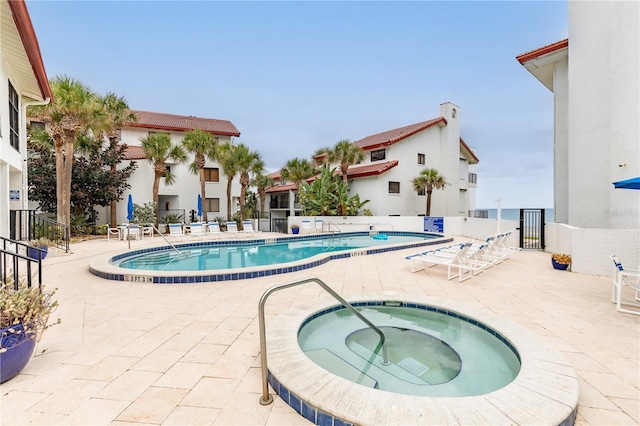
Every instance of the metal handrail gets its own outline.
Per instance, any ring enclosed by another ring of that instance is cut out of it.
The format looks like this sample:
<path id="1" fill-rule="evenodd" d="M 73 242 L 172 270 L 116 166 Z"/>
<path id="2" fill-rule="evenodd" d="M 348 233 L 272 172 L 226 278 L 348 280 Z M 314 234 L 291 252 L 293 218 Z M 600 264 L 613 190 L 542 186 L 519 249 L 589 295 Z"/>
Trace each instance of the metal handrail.
<path id="1" fill-rule="evenodd" d="M 268 389 L 267 356 L 265 322 L 264 308 L 267 298 L 276 291 L 312 282 L 316 283 L 342 304 L 346 308 L 349 310 L 380 336 L 380 343 L 382 347 L 383 355 L 382 365 L 389 365 L 384 333 L 358 311 L 348 302 L 322 281 L 320 279 L 312 277 L 298 281 L 280 284 L 271 287 L 263 294 L 260 300 L 258 309 L 260 338 L 261 361 L 262 379 L 263 393 L 260 399 L 260 405 L 268 405 L 273 401 L 273 397 L 269 394 Z"/>
<path id="2" fill-rule="evenodd" d="M 337 233 L 341 233 L 341 231 L 339 227 L 334 223 L 330 221 L 330 222 L 327 223 L 328 227 L 327 231 L 330 232 Z M 333 231 L 331 230 L 332 226 L 336 228 L 335 229 L 338 231 Z"/>

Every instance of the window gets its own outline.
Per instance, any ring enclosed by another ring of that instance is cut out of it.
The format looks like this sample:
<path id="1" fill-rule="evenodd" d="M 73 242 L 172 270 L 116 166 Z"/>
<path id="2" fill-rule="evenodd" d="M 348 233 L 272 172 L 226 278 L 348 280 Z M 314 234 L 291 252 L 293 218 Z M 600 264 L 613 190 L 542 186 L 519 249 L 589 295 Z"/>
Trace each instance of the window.
<path id="1" fill-rule="evenodd" d="M 426 194 L 426 188 L 424 187 L 420 189 L 417 192 L 418 196 L 425 196 Z"/>
<path id="2" fill-rule="evenodd" d="M 400 182 L 397 182 L 389 181 L 389 193 L 392 194 L 399 194 L 400 192 Z"/>
<path id="3" fill-rule="evenodd" d="M 19 151 L 20 147 L 19 136 L 19 97 L 15 89 L 9 80 L 8 84 L 9 86 L 9 123 L 10 145 L 15 149 Z"/>
<path id="4" fill-rule="evenodd" d="M 425 158 L 426 160 L 425 154 L 418 153 L 418 164 L 421 165 L 425 165 Z"/>
<path id="5" fill-rule="evenodd" d="M 386 156 L 385 155 L 385 149 L 381 149 L 379 150 L 371 151 L 371 160 L 372 162 L 375 161 L 385 160 Z"/>
<path id="6" fill-rule="evenodd" d="M 206 198 L 203 207 L 204 210 L 208 212 L 220 212 L 219 204 L 219 198 Z"/>
<path id="7" fill-rule="evenodd" d="M 217 168 L 204 168 L 205 180 L 207 182 L 219 182 L 219 169 Z"/>
<path id="8" fill-rule="evenodd" d="M 477 174 L 473 173 L 468 173 L 468 182 L 473 184 L 477 184 Z"/>

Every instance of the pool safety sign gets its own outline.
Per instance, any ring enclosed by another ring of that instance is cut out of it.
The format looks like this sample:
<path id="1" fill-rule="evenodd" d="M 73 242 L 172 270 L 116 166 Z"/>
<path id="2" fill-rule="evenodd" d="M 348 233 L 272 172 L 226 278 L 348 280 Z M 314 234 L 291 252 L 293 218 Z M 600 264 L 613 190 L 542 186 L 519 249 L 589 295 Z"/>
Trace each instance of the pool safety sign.
<path id="1" fill-rule="evenodd" d="M 437 217 L 426 216 L 424 219 L 424 232 L 431 232 L 444 233 L 444 217 Z"/>
<path id="2" fill-rule="evenodd" d="M 20 201 L 20 190 L 18 189 L 10 189 L 9 192 L 10 197 L 10 201 Z"/>

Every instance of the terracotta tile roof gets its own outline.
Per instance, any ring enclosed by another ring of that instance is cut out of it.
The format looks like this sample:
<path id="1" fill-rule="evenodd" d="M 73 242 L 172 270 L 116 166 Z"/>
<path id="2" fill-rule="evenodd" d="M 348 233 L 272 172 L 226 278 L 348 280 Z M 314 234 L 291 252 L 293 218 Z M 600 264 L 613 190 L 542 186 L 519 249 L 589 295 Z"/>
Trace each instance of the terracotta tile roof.
<path id="1" fill-rule="evenodd" d="M 291 190 L 296 191 L 297 189 L 295 184 L 287 184 L 285 185 L 277 185 L 266 190 L 265 192 L 268 193 L 274 193 L 287 192 Z"/>
<path id="2" fill-rule="evenodd" d="M 551 44 L 520 55 L 515 58 L 522 64 L 538 58 L 542 56 L 568 47 L 569 42 L 568 38 L 560 41 Z"/>
<path id="3" fill-rule="evenodd" d="M 438 118 L 390 130 L 366 137 L 353 143 L 358 146 L 359 146 L 364 150 L 371 150 L 377 148 L 394 144 L 410 136 L 437 124 L 445 127 L 447 123 L 445 117 L 438 117 Z"/>
<path id="4" fill-rule="evenodd" d="M 393 161 L 379 162 L 370 164 L 350 166 L 347 173 L 348 178 L 359 178 L 383 174 L 384 173 L 399 164 L 398 160 L 391 160 Z M 271 188 L 266 191 L 268 193 L 274 193 L 287 192 L 290 190 L 297 191 L 295 184 L 287 184 L 285 185 L 278 185 Z M 309 183 L 319 177 L 321 175 L 317 175 L 311 178 L 306 181 Z M 336 174 L 340 173 L 336 167 Z"/>
<path id="5" fill-rule="evenodd" d="M 126 145 L 125 156 L 125 160 L 139 160 L 146 159 L 143 149 L 141 146 L 136 146 Z"/>
<path id="6" fill-rule="evenodd" d="M 179 131 L 186 131 L 194 129 L 199 129 L 216 135 L 233 136 L 239 137 L 240 133 L 233 123 L 227 120 L 222 120 L 205 118 L 201 118 L 193 116 L 185 116 L 136 110 L 132 110 L 138 117 L 138 122 L 134 123 L 129 123 L 129 127 L 138 127 L 143 128 Z"/>
<path id="7" fill-rule="evenodd" d="M 347 178 L 357 178 L 378 175 L 382 174 L 399 164 L 398 160 L 393 160 L 391 161 L 381 162 L 377 162 L 369 164 L 363 165 L 356 165 L 350 166 L 347 172 Z"/>

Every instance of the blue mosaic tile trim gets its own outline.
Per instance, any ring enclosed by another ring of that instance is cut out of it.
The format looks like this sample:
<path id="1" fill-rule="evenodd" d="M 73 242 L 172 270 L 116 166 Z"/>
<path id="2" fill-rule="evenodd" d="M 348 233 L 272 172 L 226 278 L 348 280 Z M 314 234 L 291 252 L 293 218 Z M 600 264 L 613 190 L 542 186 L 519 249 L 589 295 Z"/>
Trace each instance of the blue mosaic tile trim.
<path id="1" fill-rule="evenodd" d="M 424 310 L 446 315 L 456 318 L 469 323 L 482 329 L 495 337 L 508 347 L 515 355 L 519 362 L 521 362 L 521 358 L 515 346 L 506 338 L 499 333 L 480 321 L 451 310 L 427 305 L 397 301 L 393 301 L 393 307 L 404 307 Z M 336 305 L 313 314 L 303 321 L 299 329 L 299 331 L 312 320 L 324 315 L 338 310 L 347 309 L 344 305 Z M 351 303 L 352 307 L 386 306 L 387 301 L 360 301 Z"/>
<path id="2" fill-rule="evenodd" d="M 311 403 L 302 399 L 296 394 L 292 393 L 271 374 L 271 372 L 268 372 L 268 381 L 273 390 L 279 395 L 281 399 L 295 410 L 299 414 L 314 424 L 324 426 L 353 426 L 352 424 L 319 409 Z"/>
<path id="3" fill-rule="evenodd" d="M 351 257 L 352 250 L 342 253 L 330 255 L 320 260 L 285 268 L 279 267 L 257 271 L 230 273 L 206 274 L 205 270 L 202 275 L 176 276 L 154 276 L 148 271 L 125 270 L 119 274 L 110 274 L 90 268 L 91 273 L 105 279 L 120 281 L 125 281 L 125 276 L 142 276 L 147 277 L 155 284 L 184 284 L 214 282 L 256 278 L 300 271 L 316 267 L 332 260 Z M 223 246 L 249 246 L 257 244 L 265 244 L 265 239 L 252 239 L 254 240 L 205 241 L 173 245 L 178 249 L 208 248 L 212 249 Z M 358 250 L 367 255 L 444 243 L 453 242 L 453 237 L 448 239 L 435 241 L 430 239 L 393 247 L 383 247 L 363 249 Z M 128 257 L 167 250 L 167 246 L 156 247 L 137 250 L 117 255 L 110 259 L 111 264 Z M 325 234 L 288 237 L 278 237 L 274 239 L 275 243 L 279 243 L 304 240 L 314 240 L 328 238 Z M 384 233 L 390 235 L 415 236 L 433 235 L 437 238 L 444 236 L 441 234 L 418 232 L 389 231 Z M 370 232 L 344 232 L 340 236 L 368 236 Z"/>

